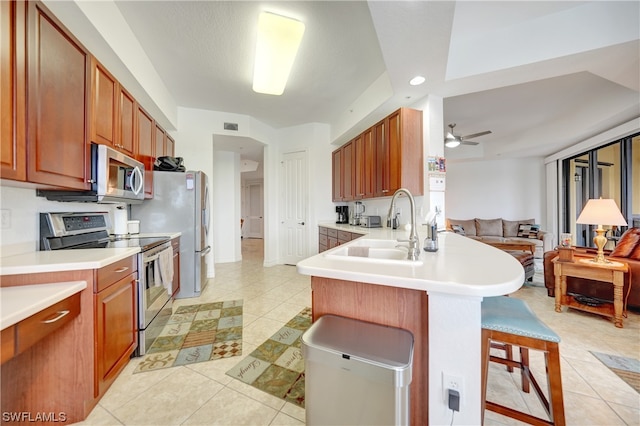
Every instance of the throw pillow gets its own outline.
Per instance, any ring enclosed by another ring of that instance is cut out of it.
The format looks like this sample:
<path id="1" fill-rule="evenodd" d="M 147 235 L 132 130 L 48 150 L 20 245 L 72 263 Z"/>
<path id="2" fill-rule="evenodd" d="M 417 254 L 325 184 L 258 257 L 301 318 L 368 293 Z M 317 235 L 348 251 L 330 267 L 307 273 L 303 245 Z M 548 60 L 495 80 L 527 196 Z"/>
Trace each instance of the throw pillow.
<path id="1" fill-rule="evenodd" d="M 478 236 L 496 236 L 503 237 L 503 230 L 502 219 L 498 218 L 499 219 L 476 219 L 476 227 Z"/>
<path id="2" fill-rule="evenodd" d="M 502 219 L 503 229 L 503 237 L 516 237 L 520 224 L 535 224 L 535 219 L 521 220 L 511 221 Z"/>
<path id="3" fill-rule="evenodd" d="M 538 233 L 540 229 L 540 225 L 534 224 L 520 224 L 518 230 L 517 236 L 523 238 L 538 239 Z"/>
<path id="4" fill-rule="evenodd" d="M 452 229 L 454 233 L 459 234 L 464 236 L 465 234 L 464 228 L 460 225 L 452 225 Z"/>
<path id="5" fill-rule="evenodd" d="M 468 236 L 476 236 L 476 229 L 475 222 L 473 219 L 469 220 L 462 220 L 448 219 L 449 225 L 452 229 L 453 225 L 458 225 L 462 227 L 465 231 L 465 235 Z"/>
<path id="6" fill-rule="evenodd" d="M 631 256 L 634 251 L 638 251 L 638 255 L 640 258 L 640 251 L 635 249 L 640 247 L 640 228 L 630 228 L 621 237 L 613 251 L 610 254 L 610 256 L 626 258 Z"/>

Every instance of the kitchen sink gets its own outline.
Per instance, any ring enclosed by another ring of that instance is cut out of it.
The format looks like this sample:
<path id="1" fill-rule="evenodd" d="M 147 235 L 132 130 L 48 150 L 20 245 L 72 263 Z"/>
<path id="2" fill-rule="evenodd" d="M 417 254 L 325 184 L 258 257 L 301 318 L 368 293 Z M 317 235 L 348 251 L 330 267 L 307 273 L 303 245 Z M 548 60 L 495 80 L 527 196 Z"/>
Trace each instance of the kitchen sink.
<path id="1" fill-rule="evenodd" d="M 348 261 L 349 262 L 380 263 L 394 264 L 399 265 L 404 264 L 414 266 L 421 266 L 423 261 L 419 260 L 414 261 L 407 259 L 407 247 L 400 245 L 396 240 L 370 239 L 359 239 L 349 244 L 326 253 L 325 256 L 332 259 Z"/>

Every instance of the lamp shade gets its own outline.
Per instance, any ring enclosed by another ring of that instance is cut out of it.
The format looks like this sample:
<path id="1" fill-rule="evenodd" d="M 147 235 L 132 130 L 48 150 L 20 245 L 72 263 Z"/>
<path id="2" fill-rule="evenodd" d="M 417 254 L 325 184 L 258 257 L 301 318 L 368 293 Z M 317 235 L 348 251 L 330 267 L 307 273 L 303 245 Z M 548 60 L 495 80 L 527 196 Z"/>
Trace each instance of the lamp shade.
<path id="1" fill-rule="evenodd" d="M 607 225 L 626 226 L 627 223 L 616 203 L 613 199 L 590 199 L 583 209 L 576 222 L 580 224 Z"/>

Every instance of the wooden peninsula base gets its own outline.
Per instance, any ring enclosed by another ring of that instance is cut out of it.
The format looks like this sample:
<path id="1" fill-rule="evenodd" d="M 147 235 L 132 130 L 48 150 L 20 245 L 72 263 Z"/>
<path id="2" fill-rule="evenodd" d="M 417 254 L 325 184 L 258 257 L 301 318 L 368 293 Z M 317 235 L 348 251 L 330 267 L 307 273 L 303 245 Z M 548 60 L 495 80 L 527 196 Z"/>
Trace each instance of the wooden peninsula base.
<path id="1" fill-rule="evenodd" d="M 411 397 L 410 408 L 412 425 L 429 424 L 428 405 L 428 301 L 427 293 L 423 291 L 358 282 L 340 280 L 311 276 L 313 321 L 326 314 L 333 314 L 349 318 L 406 329 L 414 335 L 414 347 L 412 381 L 410 387 Z"/>

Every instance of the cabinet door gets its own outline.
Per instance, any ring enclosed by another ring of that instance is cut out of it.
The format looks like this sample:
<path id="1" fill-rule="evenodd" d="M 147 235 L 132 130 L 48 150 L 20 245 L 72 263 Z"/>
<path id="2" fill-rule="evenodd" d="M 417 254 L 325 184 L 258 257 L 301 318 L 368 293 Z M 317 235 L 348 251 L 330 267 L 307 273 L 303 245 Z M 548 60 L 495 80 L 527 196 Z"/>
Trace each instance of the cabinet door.
<path id="1" fill-rule="evenodd" d="M 125 90 L 120 85 L 119 90 L 119 147 L 120 151 L 132 157 L 135 157 L 137 153 L 135 147 L 135 132 L 136 104 L 135 99 Z"/>
<path id="2" fill-rule="evenodd" d="M 389 156 L 389 150 L 386 133 L 387 123 L 387 119 L 381 121 L 374 126 L 373 133 L 374 142 L 376 154 L 375 155 L 375 176 L 374 180 L 375 184 L 375 196 L 378 197 L 393 195 L 389 193 L 389 166 L 388 162 Z"/>
<path id="3" fill-rule="evenodd" d="M 145 198 L 153 198 L 153 174 L 154 152 L 154 133 L 155 129 L 153 120 L 139 105 L 137 108 L 137 159 L 144 164 L 145 172 Z"/>
<path id="4" fill-rule="evenodd" d="M 91 63 L 92 89 L 91 128 L 91 140 L 96 143 L 108 145 L 117 149 L 119 145 L 117 130 L 118 105 L 117 100 L 119 84 L 115 78 L 92 56 Z"/>
<path id="5" fill-rule="evenodd" d="M 129 360 L 130 356 L 137 346 L 136 305 L 136 274 L 131 274 L 108 287 L 104 290 L 94 295 L 95 301 L 95 322 L 96 352 L 95 372 L 96 376 L 94 393 L 96 397 L 103 394 Z"/>
<path id="6" fill-rule="evenodd" d="M 26 180 L 25 102 L 26 91 L 25 86 L 25 6 L 24 2 L 6 1 L 0 1 L 0 163 L 0 178 L 22 181 Z"/>
<path id="7" fill-rule="evenodd" d="M 171 156 L 175 156 L 175 142 L 173 138 L 167 133 L 166 135 L 165 148 L 165 155 Z"/>
<path id="8" fill-rule="evenodd" d="M 354 150 L 354 144 L 352 140 L 342 147 L 342 160 L 341 175 L 343 198 L 344 201 L 352 201 L 355 197 L 354 193 L 355 185 L 355 169 L 354 165 L 355 161 Z"/>
<path id="9" fill-rule="evenodd" d="M 337 149 L 332 154 L 332 164 L 333 184 L 332 195 L 333 201 L 343 201 L 342 180 L 342 149 Z"/>
<path id="10" fill-rule="evenodd" d="M 154 157 L 156 158 L 167 155 L 165 152 L 165 144 L 166 134 L 164 130 L 156 122 L 155 129 L 155 146 Z"/>
<path id="11" fill-rule="evenodd" d="M 72 189 L 90 189 L 90 148 L 86 115 L 88 110 L 90 79 L 90 57 L 85 48 L 38 2 L 28 2 L 28 13 L 27 47 L 28 53 L 28 142 L 27 181 Z"/>
<path id="12" fill-rule="evenodd" d="M 397 111 L 388 117 L 387 124 L 387 148 L 388 156 L 383 164 L 388 169 L 386 174 L 388 180 L 386 189 L 389 195 L 392 195 L 395 191 L 401 187 L 401 171 L 400 167 L 401 155 L 401 118 L 400 111 Z"/>
<path id="13" fill-rule="evenodd" d="M 353 162 L 354 166 L 352 171 L 354 190 L 354 199 L 361 199 L 365 198 L 364 181 L 364 142 L 363 135 L 360 135 L 353 140 L 353 152 L 354 158 Z"/>

